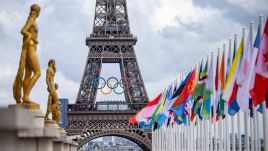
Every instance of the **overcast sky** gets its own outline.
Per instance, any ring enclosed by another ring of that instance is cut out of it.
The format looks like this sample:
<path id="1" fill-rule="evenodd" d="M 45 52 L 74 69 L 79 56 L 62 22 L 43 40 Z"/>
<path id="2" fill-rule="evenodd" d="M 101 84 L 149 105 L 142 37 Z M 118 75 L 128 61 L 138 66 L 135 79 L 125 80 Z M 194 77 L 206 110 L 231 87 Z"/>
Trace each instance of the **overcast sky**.
<path id="1" fill-rule="evenodd" d="M 230 38 L 236 33 L 241 34 L 241 27 L 245 26 L 248 27 L 249 22 L 253 21 L 257 22 L 259 14 L 268 15 L 268 0 L 127 0 L 129 18 L 132 33 L 138 37 L 138 42 L 135 48 L 137 57 L 148 94 L 151 99 L 179 75 L 188 69 L 212 51 L 214 51 Z M 88 52 L 88 48 L 85 45 L 85 38 L 92 32 L 93 18 L 94 14 L 95 0 L 0 0 L 0 106 L 4 106 L 15 102 L 12 96 L 12 85 L 17 71 L 19 59 L 21 51 L 22 39 L 20 32 L 28 16 L 30 4 L 36 3 L 40 5 L 42 9 L 37 22 L 39 29 L 39 44 L 37 52 L 42 69 L 42 75 L 32 92 L 31 97 L 34 101 L 39 102 L 44 110 L 47 100 L 47 96 L 45 80 L 45 71 L 47 67 L 47 63 L 50 58 L 54 58 L 57 62 L 57 69 L 56 80 L 59 85 L 59 89 L 58 93 L 61 98 L 68 98 L 72 104 L 76 98 L 83 73 Z M 119 66 L 112 66 L 114 70 L 106 66 L 104 73 L 112 75 L 119 75 Z"/>

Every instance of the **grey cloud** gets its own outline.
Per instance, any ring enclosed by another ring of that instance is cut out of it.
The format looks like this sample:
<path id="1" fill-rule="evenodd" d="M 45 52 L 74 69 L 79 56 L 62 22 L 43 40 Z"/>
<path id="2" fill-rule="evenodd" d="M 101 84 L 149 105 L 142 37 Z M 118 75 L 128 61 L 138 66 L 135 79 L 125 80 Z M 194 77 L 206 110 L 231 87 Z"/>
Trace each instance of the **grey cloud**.
<path id="1" fill-rule="evenodd" d="M 195 22 L 187 23 L 183 22 L 179 16 L 176 16 L 177 26 L 167 26 L 162 29 L 163 30 L 158 33 L 163 37 L 168 39 L 172 38 L 176 38 L 180 41 L 183 39 L 188 38 L 188 40 L 195 38 L 196 38 L 196 40 L 209 42 L 209 43 L 221 41 L 230 35 L 232 31 L 230 30 L 225 30 L 228 29 L 234 29 L 235 27 L 236 26 L 230 25 L 230 22 L 221 22 L 221 24 L 219 24 L 222 18 L 221 16 L 215 16 L 215 18 L 208 17 L 204 22 Z"/>
<path id="2" fill-rule="evenodd" d="M 226 1 L 214 1 L 212 5 L 207 1 L 202 2 L 195 0 L 193 1 L 196 6 L 203 8 L 211 7 L 221 10 L 224 16 L 216 16 L 201 22 L 196 22 L 192 24 L 183 22 L 178 15 L 174 17 L 178 26 L 166 26 L 160 31 L 153 31 L 154 26 L 150 22 L 150 18 L 155 10 L 161 5 L 160 1 L 145 1 L 142 3 L 138 0 L 130 0 L 128 4 L 129 17 L 131 26 L 132 33 L 138 37 L 138 42 L 135 48 L 138 61 L 140 68 L 148 93 L 151 98 L 174 79 L 177 74 L 187 70 L 188 68 L 196 63 L 210 51 L 217 48 L 220 42 L 227 39 L 234 31 L 238 33 L 237 22 L 241 23 L 239 16 L 232 18 L 231 14 L 231 10 L 237 6 L 230 4 Z M 20 30 L 27 18 L 30 4 L 34 2 L 42 4 L 42 12 L 38 19 L 39 31 L 39 40 L 40 46 L 39 53 L 40 64 L 44 70 L 47 65 L 47 61 L 51 58 L 55 58 L 57 62 L 57 67 L 67 79 L 71 80 L 79 85 L 84 69 L 89 48 L 85 46 L 85 37 L 90 34 L 92 30 L 95 0 L 81 0 L 77 1 L 67 0 L 60 0 L 54 1 L 48 0 L 26 1 L 28 2 L 13 0 L 0 1 L 0 12 L 5 9 L 9 13 L 9 17 L 16 17 L 12 20 L 14 27 L 7 27 L 0 23 L 0 65 L 9 66 L 11 69 L 16 71 L 21 47 L 22 36 L 20 34 Z M 8 95 L 10 93 L 15 74 L 5 79 L 0 79 L 1 91 L 5 91 Z M 252 14 L 246 13 L 242 21 L 249 22 L 252 18 Z M 78 92 L 71 92 L 74 99 Z M 66 89 L 63 84 L 60 88 Z M 222 26 L 226 29 L 221 31 Z M 107 72 L 112 73 L 109 69 Z M 225 8 L 221 8 L 224 4 Z M 238 9 L 244 12 L 245 10 Z M 234 15 L 239 15 L 239 12 Z"/>
<path id="3" fill-rule="evenodd" d="M 235 5 L 231 3 L 227 0 L 192 0 L 193 4 L 199 7 L 205 8 L 210 7 L 220 10 L 224 15 L 224 16 L 233 20 L 234 21 L 246 26 L 249 21 L 248 19 L 250 19 L 256 22 L 257 22 L 257 19 L 258 15 L 265 14 L 263 15 L 268 14 L 268 8 L 267 10 L 268 5 L 268 1 L 256 0 L 255 0 L 255 4 L 260 4 L 258 5 L 251 6 L 251 8 L 245 9 L 247 8 L 242 7 L 242 5 Z M 253 12 L 249 12 L 251 11 L 247 9 L 253 9 L 256 10 Z M 264 8 L 266 9 L 258 9 L 260 8 Z M 261 7 L 259 6 L 264 5 Z M 247 1 L 250 2 L 250 0 Z"/>

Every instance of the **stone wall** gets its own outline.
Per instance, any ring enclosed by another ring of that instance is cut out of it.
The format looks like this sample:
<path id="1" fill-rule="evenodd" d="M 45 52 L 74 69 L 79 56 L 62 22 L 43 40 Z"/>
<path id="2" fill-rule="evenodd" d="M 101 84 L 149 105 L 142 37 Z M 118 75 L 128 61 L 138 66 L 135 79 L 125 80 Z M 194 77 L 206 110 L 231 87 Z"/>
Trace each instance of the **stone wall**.
<path id="1" fill-rule="evenodd" d="M 65 130 L 61 128 L 56 124 L 44 124 L 44 114 L 40 111 L 42 110 L 24 109 L 16 105 L 11 105 L 7 108 L 0 108 L 0 150 L 3 151 L 77 151 L 77 146 L 78 144 L 73 141 L 66 136 Z"/>

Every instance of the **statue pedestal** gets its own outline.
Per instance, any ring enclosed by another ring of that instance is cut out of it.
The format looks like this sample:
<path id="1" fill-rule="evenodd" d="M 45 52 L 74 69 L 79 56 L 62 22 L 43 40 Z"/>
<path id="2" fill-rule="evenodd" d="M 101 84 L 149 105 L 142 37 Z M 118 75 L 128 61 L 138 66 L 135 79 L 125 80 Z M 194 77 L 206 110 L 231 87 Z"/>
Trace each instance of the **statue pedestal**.
<path id="1" fill-rule="evenodd" d="M 23 105 L 10 105 L 9 108 L 0 108 L 0 117 L 1 121 L 0 124 L 0 150 L 7 151 L 58 151 L 57 146 L 62 145 L 62 151 L 70 151 L 69 147 L 70 148 L 74 148 L 74 150 L 77 150 L 77 146 L 78 145 L 67 139 L 66 134 L 57 124 L 53 123 L 49 123 L 45 124 L 44 118 L 44 114 L 42 113 L 40 109 L 28 109 Z M 64 147 L 66 143 L 68 147 Z"/>
<path id="2" fill-rule="evenodd" d="M 77 148 L 78 144 L 74 142 L 67 138 L 65 130 L 63 128 L 59 128 L 60 133 L 60 137 L 54 140 L 54 151 L 77 151 Z"/>
<path id="3" fill-rule="evenodd" d="M 40 110 L 40 105 L 36 103 L 20 103 L 18 104 L 12 104 L 7 107 L 10 108 L 18 108 L 27 109 Z"/>

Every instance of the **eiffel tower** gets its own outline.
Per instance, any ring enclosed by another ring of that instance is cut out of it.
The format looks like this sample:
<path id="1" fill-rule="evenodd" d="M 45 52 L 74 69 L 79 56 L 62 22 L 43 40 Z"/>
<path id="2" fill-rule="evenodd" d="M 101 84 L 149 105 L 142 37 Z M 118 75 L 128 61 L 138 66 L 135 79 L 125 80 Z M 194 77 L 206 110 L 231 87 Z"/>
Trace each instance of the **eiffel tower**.
<path id="1" fill-rule="evenodd" d="M 96 0 L 95 14 L 93 32 L 90 36 L 86 38 L 86 45 L 89 47 L 89 51 L 84 72 L 75 104 L 68 104 L 68 123 L 66 127 L 67 134 L 71 136 L 76 135 L 78 139 L 79 148 L 91 141 L 97 138 L 105 136 L 119 136 L 130 140 L 140 146 L 144 151 L 151 151 L 151 131 L 141 131 L 137 125 L 132 125 L 128 123 L 128 119 L 134 115 L 139 110 L 145 106 L 149 101 L 139 68 L 134 49 L 134 46 L 137 41 L 137 37 L 133 36 L 130 31 L 126 0 Z M 123 79 L 129 83 L 124 88 L 125 101 L 119 101 L 109 100 L 102 102 L 96 101 L 97 89 L 95 85 L 96 81 L 100 75 L 103 63 L 116 63 L 120 65 L 121 77 Z"/>

